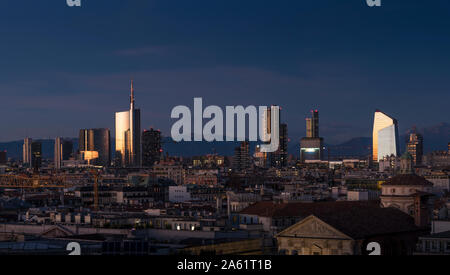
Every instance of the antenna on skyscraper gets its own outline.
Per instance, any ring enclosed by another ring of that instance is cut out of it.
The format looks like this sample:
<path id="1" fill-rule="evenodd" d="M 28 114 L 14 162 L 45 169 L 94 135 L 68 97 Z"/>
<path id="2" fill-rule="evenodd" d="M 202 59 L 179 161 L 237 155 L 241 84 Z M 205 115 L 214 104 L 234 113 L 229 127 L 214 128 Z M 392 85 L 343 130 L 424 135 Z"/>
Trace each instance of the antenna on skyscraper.
<path id="1" fill-rule="evenodd" d="M 131 92 L 130 99 L 130 103 L 134 104 L 135 99 L 134 98 L 134 92 L 133 83 L 133 79 L 131 79 Z"/>

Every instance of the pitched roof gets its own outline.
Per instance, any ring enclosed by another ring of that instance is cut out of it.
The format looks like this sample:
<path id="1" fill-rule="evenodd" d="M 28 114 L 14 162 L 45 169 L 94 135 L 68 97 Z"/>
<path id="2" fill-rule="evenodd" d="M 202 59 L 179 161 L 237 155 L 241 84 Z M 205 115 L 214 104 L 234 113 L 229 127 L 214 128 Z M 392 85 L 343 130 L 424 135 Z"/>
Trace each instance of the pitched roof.
<path id="1" fill-rule="evenodd" d="M 409 215 L 396 208 L 382 208 L 370 207 L 359 207 L 346 211 L 335 213 L 330 212 L 317 214 L 317 217 L 328 224 L 347 235 L 355 239 L 362 239 L 371 236 L 382 235 L 395 233 L 419 231 L 419 229 L 415 224 L 414 219 Z"/>
<path id="2" fill-rule="evenodd" d="M 240 213 L 247 214 L 252 214 L 273 217 L 300 217 L 304 218 L 313 215 L 333 227 L 345 234 L 355 239 L 361 239 L 369 236 L 416 231 L 420 229 L 416 226 L 412 217 L 405 213 L 395 208 L 381 208 L 377 203 L 369 202 L 350 202 L 327 202 L 305 203 L 276 204 L 272 202 L 260 202 L 246 208 Z"/>
<path id="3" fill-rule="evenodd" d="M 387 180 L 383 185 L 400 185 L 421 186 L 434 186 L 431 182 L 427 180 L 423 177 L 413 174 L 399 174 Z"/>
<path id="4" fill-rule="evenodd" d="M 261 201 L 251 205 L 244 209 L 239 213 L 243 214 L 252 215 L 256 215 L 264 217 L 305 217 L 311 214 L 320 209 L 325 209 L 329 208 L 338 209 L 336 208 L 342 209 L 349 208 L 358 207 L 362 205 L 378 205 L 378 201 L 368 201 L 364 202 L 360 201 L 318 202 L 307 202 L 285 203 L 278 203 L 271 201 Z"/>

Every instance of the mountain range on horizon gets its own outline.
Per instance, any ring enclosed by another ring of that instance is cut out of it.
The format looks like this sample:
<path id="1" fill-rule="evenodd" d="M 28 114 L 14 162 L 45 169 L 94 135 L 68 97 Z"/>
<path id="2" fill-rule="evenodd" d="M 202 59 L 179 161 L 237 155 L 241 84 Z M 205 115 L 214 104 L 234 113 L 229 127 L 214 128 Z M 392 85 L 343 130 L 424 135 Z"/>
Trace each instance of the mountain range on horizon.
<path id="1" fill-rule="evenodd" d="M 239 142 L 180 142 L 173 141 L 171 137 L 164 137 L 162 141 L 162 146 L 165 154 L 172 156 L 182 156 L 189 157 L 215 153 L 226 156 L 232 156 L 234 153 L 234 148 L 238 146 Z M 324 153 L 325 159 L 329 152 L 330 157 L 336 156 L 359 157 L 367 156 L 371 154 L 372 146 L 372 137 L 356 137 L 342 143 L 333 145 L 325 142 L 326 149 Z M 441 123 L 434 126 L 416 130 L 424 136 L 424 153 L 439 150 L 447 150 L 447 145 L 450 141 L 450 123 Z M 6 150 L 9 158 L 18 159 L 22 159 L 22 152 L 23 140 L 0 143 L 0 151 Z M 48 159 L 53 158 L 54 144 L 54 139 L 35 139 L 42 142 L 42 150 L 43 158 Z M 299 152 L 299 142 L 292 142 L 292 138 L 288 148 L 288 153 L 293 155 L 298 156 Z M 400 135 L 400 143 L 401 153 L 405 150 L 407 139 L 411 130 Z M 66 138 L 74 142 L 74 151 L 78 148 L 78 138 Z M 251 153 L 253 153 L 255 147 L 258 142 L 250 142 Z M 114 148 L 114 138 L 111 141 L 111 148 Z"/>

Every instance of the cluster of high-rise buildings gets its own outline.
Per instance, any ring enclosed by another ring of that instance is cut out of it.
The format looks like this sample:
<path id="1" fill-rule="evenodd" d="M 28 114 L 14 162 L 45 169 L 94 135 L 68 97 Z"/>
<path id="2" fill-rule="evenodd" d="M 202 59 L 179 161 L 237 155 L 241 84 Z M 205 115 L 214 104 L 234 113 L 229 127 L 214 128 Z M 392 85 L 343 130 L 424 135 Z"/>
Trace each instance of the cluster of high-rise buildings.
<path id="1" fill-rule="evenodd" d="M 62 243 L 52 232 L 66 230 L 61 234 L 72 241 L 80 239 L 86 245 L 91 232 L 95 232 L 103 241 L 95 240 L 96 250 L 85 250 L 101 254 L 131 254 L 224 253 L 225 249 L 232 249 L 233 253 L 296 254 L 311 255 L 322 254 L 337 255 L 365 253 L 365 243 L 380 241 L 387 254 L 436 253 L 427 244 L 429 238 L 440 238 L 442 232 L 450 232 L 450 177 L 447 169 L 450 152 L 433 156 L 435 165 L 420 165 L 423 160 L 423 137 L 415 130 L 409 135 L 405 153 L 400 156 L 397 120 L 378 110 L 374 113 L 372 157 L 366 158 L 324 160 L 325 145 L 319 130 L 319 111 L 314 109 L 306 120 L 306 136 L 300 140 L 299 160 L 288 155 L 288 126 L 279 121 L 279 149 L 266 154 L 257 145 L 253 156 L 251 150 L 254 143 L 245 140 L 235 148 L 233 157 L 211 154 L 192 157 L 162 157 L 162 133 L 156 129 L 141 130 L 140 110 L 135 107 L 134 90 L 132 85 L 129 110 L 115 113 L 115 143 L 108 128 L 80 129 L 78 139 L 78 149 L 74 151 L 76 140 L 55 138 L 54 168 L 71 167 L 71 161 L 78 165 L 73 169 L 65 169 L 63 175 L 55 175 L 50 166 L 27 178 L 22 175 L 23 169 L 20 165 L 10 165 L 6 176 L 4 168 L 0 167 L 0 205 L 9 203 L 18 210 L 13 216 L 1 215 L 11 221 L 2 229 L 10 239 L 17 232 L 38 237 L 40 241 L 54 245 Z M 23 147 L 24 164 L 37 170 L 42 162 L 42 142 L 26 138 Z M 267 127 L 267 135 L 273 134 L 271 109 L 267 108 L 263 120 Z M 342 234 L 337 238 L 318 228 L 317 223 Z M 0 253 L 11 253 L 10 247 L 0 241 Z M 24 181 L 34 186 L 23 191 Z M 45 225 L 42 231 L 38 230 L 37 224 Z M 109 166 L 126 167 L 132 169 L 117 169 Z M 53 185 L 42 183 L 41 177 Z M 33 242 L 31 237 L 22 243 Z"/>
<path id="2" fill-rule="evenodd" d="M 84 161 L 91 165 L 101 166 L 130 167 L 149 167 L 160 160 L 163 151 L 161 144 L 161 131 L 152 129 L 141 131 L 141 110 L 136 108 L 133 83 L 131 80 L 130 104 L 128 110 L 115 113 L 115 139 L 114 148 L 112 148 L 110 130 L 105 128 L 89 129 L 83 129 L 79 130 L 78 151 L 74 153 L 74 146 L 72 141 L 59 137 L 55 139 L 54 158 L 55 168 L 59 169 L 64 165 L 64 161 L 75 159 Z M 288 166 L 288 129 L 287 124 L 281 123 L 278 115 L 279 135 L 279 148 L 273 153 L 263 153 L 257 145 L 252 159 L 250 155 L 250 142 L 243 142 L 240 146 L 235 148 L 233 164 L 232 165 L 235 170 L 240 171 L 247 169 L 253 163 L 257 166 L 267 168 L 271 167 L 280 168 Z M 372 160 L 376 162 L 399 156 L 400 152 L 399 144 L 398 121 L 380 110 L 375 110 L 374 117 L 372 141 Z M 299 159 L 301 163 L 315 162 L 324 160 L 324 140 L 319 133 L 319 110 L 311 110 L 311 116 L 306 119 L 306 136 L 300 139 Z M 23 148 L 23 163 L 29 167 L 36 169 L 41 166 L 42 158 L 42 144 L 38 141 L 34 141 L 30 138 L 25 138 Z M 413 157 L 414 164 L 418 165 L 422 163 L 423 155 L 423 137 L 415 131 L 410 134 L 406 149 Z M 267 108 L 263 116 L 263 122 L 267 128 L 267 134 L 270 138 L 272 123 L 271 108 Z M 114 158 L 111 157 L 114 151 Z"/>
<path id="3" fill-rule="evenodd" d="M 78 147 L 78 151 L 74 152 L 73 141 L 59 137 L 55 138 L 54 153 L 54 164 L 56 169 L 61 169 L 64 165 L 64 161 L 75 160 L 82 161 L 90 165 L 107 167 L 112 165 L 118 167 L 149 167 L 159 160 L 162 153 L 161 140 L 161 131 L 152 129 L 141 132 L 140 110 L 135 107 L 134 89 L 132 80 L 131 84 L 130 105 L 129 110 L 115 113 L 115 156 L 112 160 L 111 135 L 110 130 L 105 128 L 83 129 L 79 130 Z M 42 143 L 39 141 L 34 141 L 30 138 L 25 138 L 23 146 L 23 164 L 31 168 L 40 169 L 42 160 Z"/>

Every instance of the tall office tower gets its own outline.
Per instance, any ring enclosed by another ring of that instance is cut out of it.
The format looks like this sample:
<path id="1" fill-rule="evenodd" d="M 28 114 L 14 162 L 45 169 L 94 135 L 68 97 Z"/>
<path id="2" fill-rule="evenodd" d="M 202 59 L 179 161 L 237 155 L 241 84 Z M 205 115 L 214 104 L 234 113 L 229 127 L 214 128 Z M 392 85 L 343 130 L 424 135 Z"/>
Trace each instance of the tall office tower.
<path id="1" fill-rule="evenodd" d="M 407 151 L 412 157 L 414 166 L 415 165 L 419 165 L 422 163 L 423 151 L 423 139 L 422 135 L 416 132 L 415 128 L 414 131 L 410 134 L 409 139 L 407 143 Z"/>
<path id="2" fill-rule="evenodd" d="M 268 140 L 269 141 L 263 143 L 268 144 L 272 142 L 270 142 L 272 131 L 272 107 L 277 107 L 277 105 L 272 105 L 272 106 L 265 109 L 262 115 L 262 125 L 265 125 L 267 130 L 264 132 L 263 136 L 264 140 Z M 267 168 L 272 165 L 272 158 L 271 153 L 263 152 L 261 152 L 262 156 L 262 166 Z M 280 122 L 281 114 L 281 107 L 280 109 L 280 113 L 278 116 L 278 120 L 277 122 L 279 126 L 280 124 L 280 134 L 281 132 L 281 126 Z"/>
<path id="3" fill-rule="evenodd" d="M 42 143 L 40 142 L 32 142 L 31 145 L 31 166 L 36 172 L 41 167 L 42 163 Z"/>
<path id="4" fill-rule="evenodd" d="M 56 137 L 58 138 L 55 138 L 54 151 L 54 161 L 55 169 L 61 169 L 63 160 L 69 160 L 72 155 L 73 151 L 73 145 L 72 141 L 66 140 L 60 137 Z"/>
<path id="5" fill-rule="evenodd" d="M 300 142 L 300 158 L 301 162 L 312 161 L 322 160 L 323 150 L 323 139 L 319 135 L 319 114 L 318 110 L 312 110 L 311 113 L 311 118 L 306 118 L 306 137 L 302 138 Z"/>
<path id="6" fill-rule="evenodd" d="M 151 167 L 156 162 L 160 161 L 162 152 L 161 141 L 161 133 L 159 130 L 155 130 L 152 128 L 149 130 L 145 130 L 142 134 L 142 166 L 147 167 Z"/>
<path id="7" fill-rule="evenodd" d="M 7 162 L 7 151 L 0 151 L 0 165 L 6 164 Z"/>
<path id="8" fill-rule="evenodd" d="M 118 112 L 115 115 L 116 151 L 116 158 L 115 162 L 117 166 L 126 167 L 141 167 L 141 137 L 140 114 L 140 109 L 135 109 L 135 102 L 133 85 L 133 81 L 131 81 L 130 109 L 128 111 Z"/>
<path id="9" fill-rule="evenodd" d="M 279 149 L 276 151 L 270 154 L 271 167 L 281 168 L 287 166 L 288 150 L 288 133 L 287 124 L 280 124 L 279 133 Z"/>
<path id="10" fill-rule="evenodd" d="M 31 167 L 31 160 L 32 156 L 31 153 L 31 149 L 32 139 L 30 138 L 26 138 L 24 139 L 23 150 L 23 164 L 26 166 Z"/>
<path id="11" fill-rule="evenodd" d="M 57 170 L 61 169 L 62 165 L 62 149 L 63 151 L 62 144 L 62 139 L 61 137 L 57 137 L 55 140 L 54 149 L 54 165 Z"/>
<path id="12" fill-rule="evenodd" d="M 233 168 L 238 171 L 242 171 L 248 169 L 251 165 L 250 161 L 249 148 L 249 142 L 245 141 L 244 141 L 240 143 L 240 146 L 235 148 L 235 153 L 233 159 Z"/>
<path id="13" fill-rule="evenodd" d="M 63 140 L 62 143 L 62 160 L 68 160 L 72 157 L 73 153 L 73 142 L 69 140 Z"/>
<path id="14" fill-rule="evenodd" d="M 110 166 L 111 161 L 110 144 L 110 129 L 99 128 L 97 129 L 81 129 L 79 133 L 79 150 L 81 155 L 84 156 L 84 159 L 89 161 L 90 165 L 91 164 L 102 166 Z"/>
<path id="15" fill-rule="evenodd" d="M 311 111 L 312 113 L 312 117 L 311 121 L 312 125 L 312 138 L 318 138 L 319 136 L 319 114 L 318 110 Z"/>
<path id="16" fill-rule="evenodd" d="M 285 167 L 287 166 L 288 154 L 288 144 L 289 140 L 288 135 L 288 129 L 287 124 L 280 124 L 280 157 L 281 155 L 280 161 L 281 167 Z"/>
<path id="17" fill-rule="evenodd" d="M 312 118 L 306 118 L 306 137 L 308 138 L 312 138 L 313 136 L 313 127 Z"/>
<path id="18" fill-rule="evenodd" d="M 393 155 L 398 157 L 399 151 L 398 126 L 397 120 L 387 115 L 380 110 L 376 110 L 374 115 L 373 136 L 373 161 L 379 161 L 385 157 Z"/>

